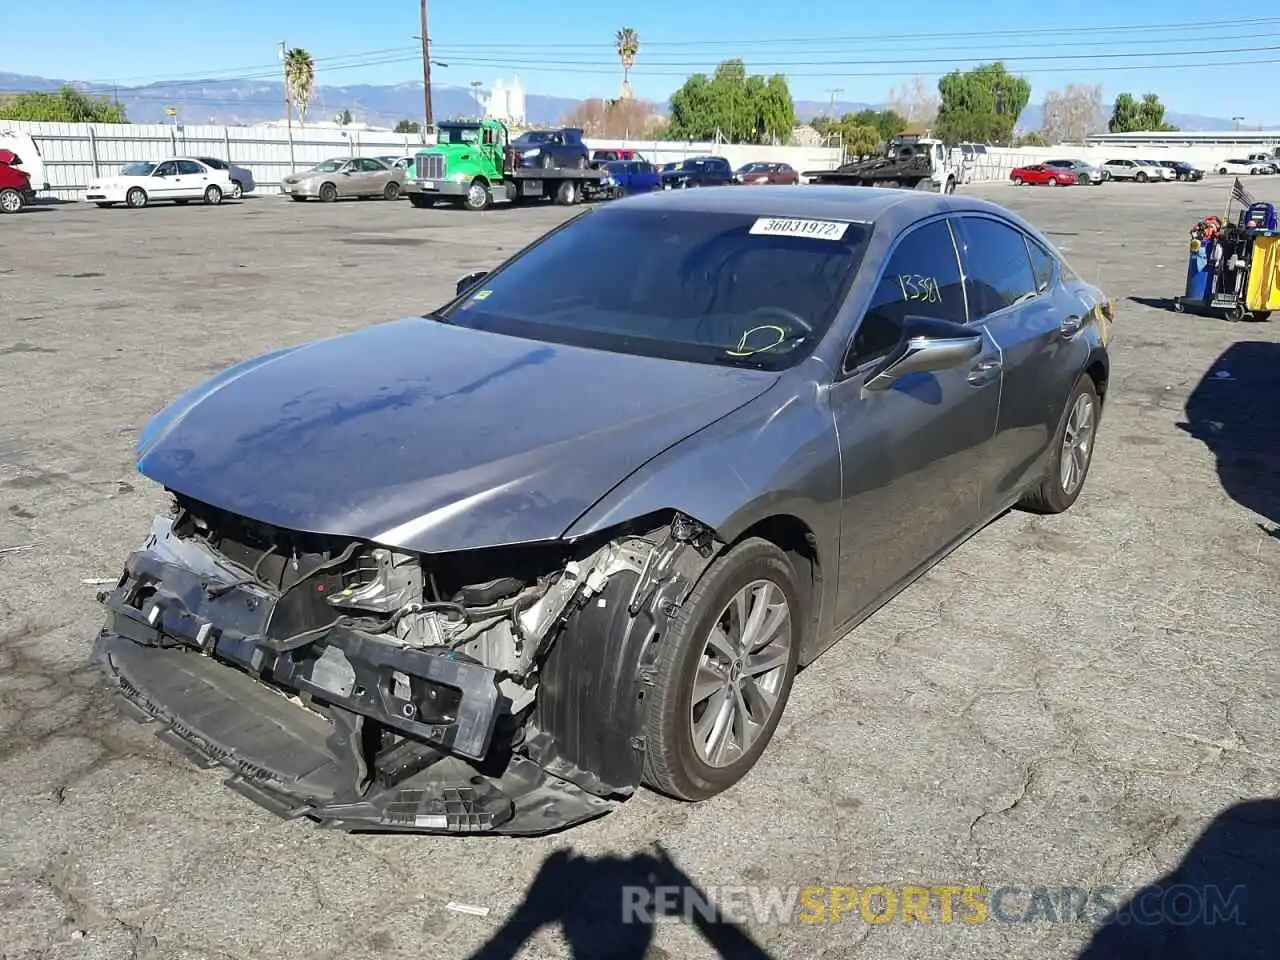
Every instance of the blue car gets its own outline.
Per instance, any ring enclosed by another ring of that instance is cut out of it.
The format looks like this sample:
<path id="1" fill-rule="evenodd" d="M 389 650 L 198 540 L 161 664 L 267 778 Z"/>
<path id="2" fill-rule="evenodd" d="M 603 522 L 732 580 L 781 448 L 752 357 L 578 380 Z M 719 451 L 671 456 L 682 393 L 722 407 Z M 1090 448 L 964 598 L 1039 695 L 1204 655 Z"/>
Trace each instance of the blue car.
<path id="1" fill-rule="evenodd" d="M 622 195 L 651 192 L 661 188 L 661 178 L 660 169 L 652 163 L 642 160 L 608 162 L 604 167 Z"/>

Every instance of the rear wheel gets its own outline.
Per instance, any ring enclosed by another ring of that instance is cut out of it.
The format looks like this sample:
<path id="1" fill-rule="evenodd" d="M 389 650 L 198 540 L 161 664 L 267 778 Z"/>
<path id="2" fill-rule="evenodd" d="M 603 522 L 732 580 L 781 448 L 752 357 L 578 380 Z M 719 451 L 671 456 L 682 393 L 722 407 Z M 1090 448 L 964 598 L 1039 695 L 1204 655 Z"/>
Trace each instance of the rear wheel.
<path id="1" fill-rule="evenodd" d="M 658 653 L 653 691 L 646 699 L 644 783 L 679 799 L 694 801 L 710 798 L 738 782 L 752 769 L 772 738 L 787 702 L 797 668 L 801 625 L 805 620 L 793 566 L 782 551 L 766 540 L 753 538 L 738 544 L 713 563 L 670 623 Z"/>
<path id="2" fill-rule="evenodd" d="M 1135 179 L 1140 183 L 1144 183 L 1148 181 L 1148 176 L 1144 171 L 1139 171 L 1137 174 Z"/>
<path id="3" fill-rule="evenodd" d="M 1054 514 L 1063 512 L 1073 505 L 1083 488 L 1091 462 L 1100 410 L 1099 398 L 1092 378 L 1084 373 L 1073 388 L 1052 445 L 1045 473 L 1037 487 L 1026 494 L 1019 503 L 1020 507 L 1033 513 Z"/>
<path id="4" fill-rule="evenodd" d="M 1054 187 L 1058 186 L 1058 180 L 1054 177 L 1050 177 L 1047 182 L 1047 186 Z"/>
<path id="5" fill-rule="evenodd" d="M 223 198 L 223 193 L 221 189 L 215 185 L 210 185 L 205 191 L 203 197 L 203 202 L 207 205 L 221 205 Z"/>
<path id="6" fill-rule="evenodd" d="M 383 191 L 382 198 L 387 201 L 395 201 L 399 199 L 401 191 L 401 185 L 395 181 L 391 181 L 386 184 Z"/>
<path id="7" fill-rule="evenodd" d="M 8 188 L 0 191 L 0 213 L 9 214 L 19 213 L 25 207 L 25 199 L 22 193 L 16 189 Z"/>
<path id="8" fill-rule="evenodd" d="M 1021 186 L 1024 182 L 1023 178 L 1016 176 L 1012 178 L 1014 185 Z"/>
<path id="9" fill-rule="evenodd" d="M 558 186 L 555 196 L 555 203 L 563 206 L 574 205 L 579 201 L 580 193 L 577 184 L 571 180 L 565 180 Z"/>
<path id="10" fill-rule="evenodd" d="M 1218 173 L 1221 175 L 1225 175 L 1229 172 L 1225 166 L 1219 168 Z"/>
<path id="11" fill-rule="evenodd" d="M 230 196 L 230 199 L 235 200 L 242 200 L 244 192 L 243 185 L 239 180 L 232 180 L 232 188 Z"/>

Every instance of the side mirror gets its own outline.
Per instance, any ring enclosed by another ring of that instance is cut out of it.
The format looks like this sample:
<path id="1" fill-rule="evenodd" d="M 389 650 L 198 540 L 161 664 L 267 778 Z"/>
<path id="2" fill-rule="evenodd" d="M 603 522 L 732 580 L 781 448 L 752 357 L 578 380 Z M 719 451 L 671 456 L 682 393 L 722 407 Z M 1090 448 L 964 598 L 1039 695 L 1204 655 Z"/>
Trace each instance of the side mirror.
<path id="1" fill-rule="evenodd" d="M 460 296 L 472 287 L 479 283 L 482 279 L 488 275 L 489 271 L 477 271 L 463 276 L 457 281 L 455 295 Z"/>
<path id="2" fill-rule="evenodd" d="M 904 339 L 869 374 L 863 385 L 864 390 L 879 391 L 887 389 L 900 379 L 912 374 L 950 369 L 969 361 L 981 353 L 983 340 L 981 333 L 965 325 L 938 319 L 909 315 L 905 320 Z"/>

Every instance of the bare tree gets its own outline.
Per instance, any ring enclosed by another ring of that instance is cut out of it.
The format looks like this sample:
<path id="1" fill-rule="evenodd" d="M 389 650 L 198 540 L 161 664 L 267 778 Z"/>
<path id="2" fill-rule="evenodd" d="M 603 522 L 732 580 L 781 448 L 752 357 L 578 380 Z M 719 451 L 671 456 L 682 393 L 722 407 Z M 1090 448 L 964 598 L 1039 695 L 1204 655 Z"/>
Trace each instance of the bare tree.
<path id="1" fill-rule="evenodd" d="M 1047 92 L 1043 105 L 1042 133 L 1050 143 L 1082 140 L 1103 128 L 1105 124 L 1101 85 L 1086 85 L 1068 84 L 1064 89 Z"/>
<path id="2" fill-rule="evenodd" d="M 641 136 L 650 131 L 662 119 L 652 104 L 630 98 L 620 98 L 615 100 L 592 99 L 583 101 L 561 121 L 564 126 L 582 129 L 587 136 L 613 139 Z"/>
<path id="3" fill-rule="evenodd" d="M 907 121 L 909 131 L 916 132 L 920 129 L 931 126 L 936 119 L 941 100 L 935 90 L 923 77 L 917 77 L 909 82 L 905 82 L 889 92 L 888 106 Z"/>

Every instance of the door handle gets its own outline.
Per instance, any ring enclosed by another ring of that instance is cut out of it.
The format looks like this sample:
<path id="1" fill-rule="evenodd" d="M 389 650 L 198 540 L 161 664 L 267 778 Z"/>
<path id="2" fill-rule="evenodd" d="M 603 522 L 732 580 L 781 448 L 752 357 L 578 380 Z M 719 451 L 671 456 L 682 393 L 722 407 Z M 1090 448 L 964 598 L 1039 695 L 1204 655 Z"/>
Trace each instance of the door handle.
<path id="1" fill-rule="evenodd" d="M 1083 319 L 1079 316 L 1069 316 L 1062 321 L 1059 329 L 1062 337 L 1068 339 L 1074 336 L 1079 332 L 1083 325 Z"/>
<path id="2" fill-rule="evenodd" d="M 979 362 L 972 367 L 966 379 L 969 384 L 977 386 L 983 385 L 998 377 L 1003 366 L 999 359 L 991 358 Z"/>

